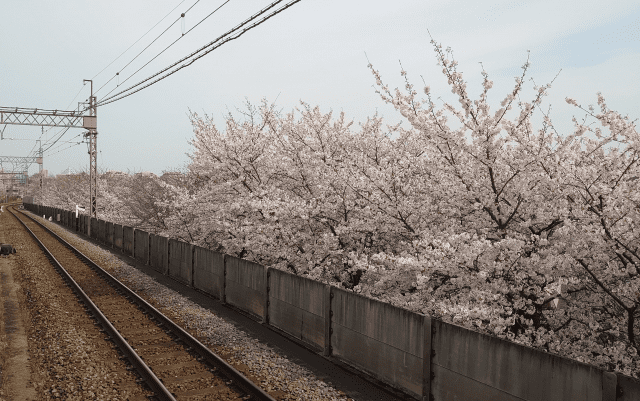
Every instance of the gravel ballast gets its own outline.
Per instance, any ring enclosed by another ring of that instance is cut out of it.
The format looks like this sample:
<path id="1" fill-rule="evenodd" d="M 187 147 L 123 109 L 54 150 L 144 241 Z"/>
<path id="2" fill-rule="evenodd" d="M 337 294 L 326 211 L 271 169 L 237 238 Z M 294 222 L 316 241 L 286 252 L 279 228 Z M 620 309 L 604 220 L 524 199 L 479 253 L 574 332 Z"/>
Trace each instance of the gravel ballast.
<path id="1" fill-rule="evenodd" d="M 12 243 L 18 251 L 10 259 L 13 266 L 14 279 L 19 282 L 22 290 L 20 301 L 26 329 L 30 370 L 30 385 L 34 388 L 33 397 L 24 393 L 0 394 L 0 400 L 23 399 L 49 400 L 53 399 L 76 400 L 97 400 L 142 399 L 147 392 L 136 383 L 137 376 L 127 371 L 127 365 L 122 361 L 112 343 L 105 341 L 105 336 L 79 303 L 74 294 L 40 251 L 33 239 L 9 213 L 5 212 L 0 217 L 3 240 Z"/>
<path id="2" fill-rule="evenodd" d="M 267 345 L 259 342 L 215 314 L 184 297 L 180 294 L 158 283 L 150 277 L 124 262 L 111 253 L 72 234 L 63 228 L 38 217 L 39 222 L 44 222 L 46 226 L 66 240 L 173 320 L 184 328 L 254 382 L 258 384 L 273 397 L 279 400 L 351 400 L 342 392 L 315 377 L 309 370 L 280 355 Z"/>

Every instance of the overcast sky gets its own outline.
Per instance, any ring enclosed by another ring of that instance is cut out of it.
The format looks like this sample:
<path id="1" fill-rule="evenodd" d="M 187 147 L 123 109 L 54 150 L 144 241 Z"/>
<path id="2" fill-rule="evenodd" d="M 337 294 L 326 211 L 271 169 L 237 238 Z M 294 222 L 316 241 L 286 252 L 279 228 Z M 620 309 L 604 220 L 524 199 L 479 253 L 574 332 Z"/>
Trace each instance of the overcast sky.
<path id="1" fill-rule="evenodd" d="M 640 3 L 636 1 L 499 1 L 479 0 L 455 1 L 304 0 L 234 41 L 228 43 L 170 77 L 123 100 L 98 108 L 98 165 L 101 170 L 148 171 L 161 174 L 187 165 L 192 130 L 188 117 L 189 110 L 211 115 L 222 129 L 226 112 L 242 108 L 245 98 L 256 104 L 264 97 L 286 113 L 299 105 L 300 99 L 325 111 L 343 112 L 358 123 L 377 112 L 390 124 L 400 122 L 401 116 L 376 95 L 367 57 L 391 88 L 402 87 L 399 60 L 415 85 L 422 88 L 422 76 L 436 97 L 455 102 L 435 58 L 429 34 L 445 48 L 451 46 L 474 100 L 481 93 L 481 63 L 495 84 L 488 97 L 495 110 L 518 76 L 530 50 L 530 76 L 538 85 L 550 82 L 561 70 L 544 103 L 544 109 L 552 105 L 551 118 L 563 133 L 571 131 L 571 115 L 584 115 L 564 102 L 566 95 L 585 105 L 597 103 L 596 92 L 603 92 L 609 107 L 635 119 L 640 117 Z M 51 109 L 72 109 L 89 96 L 89 84 L 83 87 L 82 80 L 94 78 L 94 92 L 107 82 L 197 0 L 120 0 L 100 1 L 70 0 L 3 1 L 0 31 L 0 106 Z M 196 50 L 267 5 L 271 1 L 231 0 L 127 82 L 121 82 L 183 34 L 180 20 L 120 73 L 121 89 L 148 76 Z M 44 168 L 56 175 L 68 167 L 88 170 L 87 144 L 67 143 L 81 141 L 83 129 L 71 129 L 45 153 Z M 37 127 L 8 126 L 0 143 L 0 156 L 29 156 L 42 131 Z M 185 31 L 193 26 L 225 1 L 201 0 L 185 16 Z M 169 13 L 168 17 L 102 73 L 97 74 Z M 42 136 L 45 149 L 58 137 L 60 129 L 50 129 Z M 116 86 L 115 78 L 97 93 L 98 101 Z M 523 101 L 532 99 L 533 83 L 529 80 Z M 29 173 L 38 172 L 35 163 Z"/>

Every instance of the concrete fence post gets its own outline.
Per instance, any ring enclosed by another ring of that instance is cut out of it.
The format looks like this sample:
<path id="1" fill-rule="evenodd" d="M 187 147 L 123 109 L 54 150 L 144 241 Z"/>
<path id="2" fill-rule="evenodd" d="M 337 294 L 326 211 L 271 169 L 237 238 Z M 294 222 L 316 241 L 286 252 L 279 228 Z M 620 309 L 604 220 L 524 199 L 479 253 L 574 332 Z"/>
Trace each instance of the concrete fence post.
<path id="1" fill-rule="evenodd" d="M 223 276 L 220 300 L 222 304 L 226 304 L 226 297 L 227 277 L 227 265 L 228 255 L 225 254 L 223 257 Z"/>
<path id="2" fill-rule="evenodd" d="M 264 310 L 262 323 L 265 324 L 269 324 L 269 301 L 270 285 L 269 281 L 270 275 L 269 267 L 264 266 L 265 288 L 265 295 Z"/>
<path id="3" fill-rule="evenodd" d="M 618 399 L 617 394 L 617 388 L 618 382 L 616 373 L 611 372 L 603 372 L 602 383 L 603 383 L 602 396 L 602 401 L 615 401 Z"/>
<path id="4" fill-rule="evenodd" d="M 325 324 L 324 337 L 324 345 L 323 356 L 329 356 L 332 354 L 331 339 L 331 335 L 333 331 L 331 324 L 331 319 L 333 314 L 332 309 L 332 305 L 333 293 L 332 288 L 329 284 L 325 284 L 324 299 L 323 305 L 324 307 L 324 320 Z"/>
<path id="5" fill-rule="evenodd" d="M 192 243 L 190 246 L 191 257 L 190 276 L 189 282 L 189 286 L 193 288 L 195 287 L 194 283 L 195 261 L 195 247 Z"/>
<path id="6" fill-rule="evenodd" d="M 431 317 L 429 315 L 425 315 L 423 319 L 423 356 L 422 354 L 423 361 L 422 384 L 422 401 L 431 401 L 430 394 L 431 396 L 431 373 L 432 343 L 432 337 L 433 329 Z"/>

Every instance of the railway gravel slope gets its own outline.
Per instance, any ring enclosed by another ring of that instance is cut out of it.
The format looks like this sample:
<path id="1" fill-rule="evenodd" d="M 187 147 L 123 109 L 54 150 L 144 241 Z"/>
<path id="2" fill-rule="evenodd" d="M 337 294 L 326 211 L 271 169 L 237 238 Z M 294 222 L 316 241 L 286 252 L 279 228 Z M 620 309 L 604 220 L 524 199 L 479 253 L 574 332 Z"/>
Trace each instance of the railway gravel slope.
<path id="1" fill-rule="evenodd" d="M 79 304 L 74 294 L 54 269 L 30 236 L 9 213 L 0 213 L 0 234 L 3 241 L 14 245 L 18 252 L 5 260 L 12 264 L 13 279 L 23 288 L 19 297 L 26 328 L 31 387 L 35 390 L 31 393 L 8 394 L 3 387 L 0 399 L 75 400 L 143 400 L 148 392 L 136 383 L 137 377 L 128 371 L 118 352 L 109 342 L 105 341 L 100 329 Z M 4 372 L 5 381 L 12 372 Z"/>
<path id="2" fill-rule="evenodd" d="M 109 252 L 80 238 L 55 224 L 36 217 L 50 229 L 74 246 L 131 289 L 135 291 L 147 301 L 177 323 L 250 379 L 259 385 L 273 397 L 279 400 L 352 400 L 342 392 L 315 377 L 309 370 L 281 356 L 272 348 L 264 344 L 257 342 L 231 324 L 174 291 L 165 287 L 143 273 L 125 263 Z"/>
<path id="3" fill-rule="evenodd" d="M 150 374 L 146 367 L 143 374 L 152 376 L 147 383 L 153 388 L 157 395 L 166 394 L 169 398 L 174 399 L 167 392 L 171 392 L 176 399 L 205 400 L 239 400 L 246 399 L 247 393 L 229 384 L 234 384 L 236 378 L 229 380 L 215 368 L 210 366 L 188 346 L 168 332 L 168 324 L 163 326 L 159 320 L 160 316 L 152 316 L 138 307 L 126 293 L 117 291 L 99 274 L 57 239 L 33 221 L 18 213 L 16 215 L 33 232 L 76 283 L 106 317 L 119 334 L 109 331 L 109 335 L 114 339 L 123 337 L 137 354 L 134 358 L 141 357 L 143 362 L 154 372 Z M 158 377 L 164 384 L 157 384 Z"/>

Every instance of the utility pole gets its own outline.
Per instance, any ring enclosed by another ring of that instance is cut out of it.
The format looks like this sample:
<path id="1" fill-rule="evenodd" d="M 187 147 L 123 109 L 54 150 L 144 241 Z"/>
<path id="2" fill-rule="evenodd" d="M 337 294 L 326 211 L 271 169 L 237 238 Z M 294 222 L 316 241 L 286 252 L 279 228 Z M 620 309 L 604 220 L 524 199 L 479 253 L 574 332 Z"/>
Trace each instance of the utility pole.
<path id="1" fill-rule="evenodd" d="M 76 128 L 83 128 L 89 131 L 85 136 L 90 138 L 90 194 L 91 216 L 96 217 L 97 172 L 96 163 L 97 154 L 96 149 L 97 120 L 96 115 L 96 98 L 93 94 L 93 89 L 91 86 L 90 108 L 90 115 L 84 115 L 84 111 L 73 111 L 53 110 L 12 107 L 4 107 L 0 106 L 0 125 L 18 125 L 41 126 Z M 28 164 L 35 162 L 42 164 L 42 148 L 40 143 L 40 151 L 38 157 L 24 157 L 0 156 L 0 171 L 2 168 L 2 162 L 21 163 L 27 163 L 25 168 L 21 171 L 25 175 L 24 171 L 28 171 Z M 3 138 L 4 128 L 0 133 L 0 138 Z M 90 81 L 92 85 L 92 80 L 84 80 L 84 82 Z M 42 172 L 42 165 L 39 170 Z"/>
<path id="2" fill-rule="evenodd" d="M 39 165 L 39 184 L 40 202 L 42 202 L 44 194 L 43 191 L 43 160 L 43 156 L 41 140 L 36 140 L 39 144 L 39 150 L 38 155 L 37 162 Z M 44 127 L 40 127 L 42 128 L 42 134 L 44 134 Z"/>
<path id="3" fill-rule="evenodd" d="M 90 201 L 90 217 L 97 218 L 96 204 L 97 192 L 97 106 L 96 98 L 93 94 L 93 85 L 92 80 L 85 80 L 82 82 L 90 82 L 91 86 L 91 95 L 89 99 L 89 108 L 90 116 L 93 117 L 93 125 L 83 137 L 89 137 L 89 150 L 88 152 L 90 156 L 90 195 L 89 193 Z"/>

